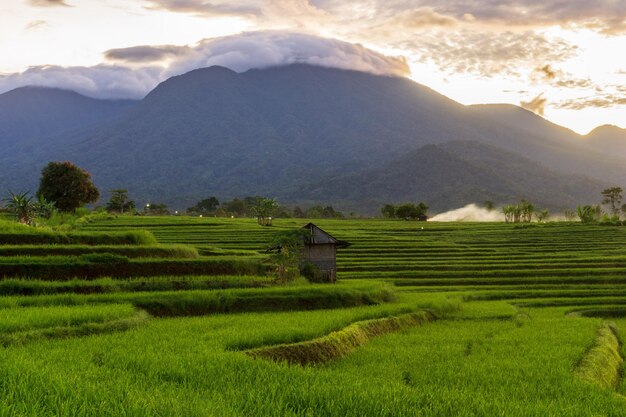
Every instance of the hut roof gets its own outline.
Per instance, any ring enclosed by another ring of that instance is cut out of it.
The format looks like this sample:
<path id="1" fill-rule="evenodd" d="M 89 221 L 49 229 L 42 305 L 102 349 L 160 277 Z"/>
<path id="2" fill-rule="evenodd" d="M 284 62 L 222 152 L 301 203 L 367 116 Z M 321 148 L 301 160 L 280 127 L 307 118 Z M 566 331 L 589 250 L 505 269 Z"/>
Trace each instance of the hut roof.
<path id="1" fill-rule="evenodd" d="M 335 245 L 338 247 L 346 247 L 351 246 L 349 242 L 336 239 L 328 233 L 312 223 L 309 223 L 302 228 L 310 231 L 310 238 L 307 244 L 312 245 Z"/>

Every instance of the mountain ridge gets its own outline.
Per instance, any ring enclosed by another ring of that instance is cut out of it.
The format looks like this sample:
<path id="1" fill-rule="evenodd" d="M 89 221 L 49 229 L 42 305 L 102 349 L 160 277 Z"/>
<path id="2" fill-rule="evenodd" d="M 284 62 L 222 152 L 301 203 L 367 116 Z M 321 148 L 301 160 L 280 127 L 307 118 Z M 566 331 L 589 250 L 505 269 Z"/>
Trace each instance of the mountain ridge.
<path id="1" fill-rule="evenodd" d="M 298 64 L 288 66 L 251 70 L 241 73 L 222 67 L 202 68 L 164 81 L 139 102 L 130 103 L 112 117 L 91 126 L 80 126 L 36 138 L 31 146 L 0 153 L 0 186 L 7 188 L 9 179 L 20 178 L 17 186 L 35 188 L 39 169 L 50 160 L 71 160 L 92 172 L 96 184 L 105 189 L 127 188 L 135 198 L 185 206 L 209 195 L 231 198 L 237 196 L 262 194 L 302 201 L 310 200 L 311 195 L 301 194 L 298 199 L 294 193 L 332 178 L 370 173 L 426 146 L 467 141 L 498 147 L 499 152 L 516 153 L 541 166 L 548 166 L 558 175 L 588 176 L 603 184 L 626 182 L 625 160 L 595 152 L 579 135 L 516 106 L 506 105 L 465 106 L 409 79 Z M 468 160 L 455 160 L 460 166 Z"/>

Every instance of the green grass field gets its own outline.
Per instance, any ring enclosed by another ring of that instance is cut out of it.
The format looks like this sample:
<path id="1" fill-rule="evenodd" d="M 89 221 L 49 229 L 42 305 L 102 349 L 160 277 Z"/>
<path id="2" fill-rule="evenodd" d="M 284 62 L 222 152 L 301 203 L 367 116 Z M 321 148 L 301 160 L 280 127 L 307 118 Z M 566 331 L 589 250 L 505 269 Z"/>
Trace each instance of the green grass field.
<path id="1" fill-rule="evenodd" d="M 170 217 L 122 217 L 82 224 L 78 230 L 57 235 L 53 231 L 35 232 L 12 226 L 0 231 L 0 236 L 29 235 L 0 243 L 0 359 L 0 416 L 576 416 L 626 416 L 626 386 L 623 337 L 626 332 L 626 228 L 572 223 L 518 225 L 498 223 L 434 223 L 370 220 L 319 220 L 314 222 L 337 238 L 353 243 L 338 253 L 339 281 L 336 285 L 298 283 L 278 286 L 268 272 L 265 250 L 272 233 L 305 225 L 302 219 L 274 220 L 274 227 L 259 227 L 253 219 Z"/>

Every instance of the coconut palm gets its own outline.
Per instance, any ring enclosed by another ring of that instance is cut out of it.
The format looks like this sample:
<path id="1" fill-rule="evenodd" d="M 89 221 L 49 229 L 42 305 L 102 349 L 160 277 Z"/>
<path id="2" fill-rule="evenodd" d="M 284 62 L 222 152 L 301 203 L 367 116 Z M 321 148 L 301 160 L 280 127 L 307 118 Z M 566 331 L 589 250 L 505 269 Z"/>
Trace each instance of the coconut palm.
<path id="1" fill-rule="evenodd" d="M 10 196 L 6 199 L 6 208 L 15 215 L 20 223 L 25 224 L 31 224 L 35 216 L 35 205 L 31 196 L 29 196 L 29 192 L 15 193 L 9 191 Z"/>

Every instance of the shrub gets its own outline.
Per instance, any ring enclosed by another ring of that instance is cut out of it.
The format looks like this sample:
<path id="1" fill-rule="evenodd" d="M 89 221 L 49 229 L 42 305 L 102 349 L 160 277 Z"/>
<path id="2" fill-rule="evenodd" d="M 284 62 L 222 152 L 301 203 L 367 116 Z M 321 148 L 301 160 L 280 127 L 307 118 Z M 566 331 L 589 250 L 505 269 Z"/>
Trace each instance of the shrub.
<path id="1" fill-rule="evenodd" d="M 79 256 L 80 260 L 88 263 L 103 264 L 120 264 L 129 262 L 129 258 L 125 256 L 116 254 L 108 253 L 92 253 L 88 254 L 84 254 Z"/>
<path id="2" fill-rule="evenodd" d="M 326 277 L 322 274 L 317 266 L 310 262 L 306 262 L 301 266 L 300 270 L 300 274 L 306 278 L 309 282 L 314 283 L 318 283 L 327 282 Z"/>

